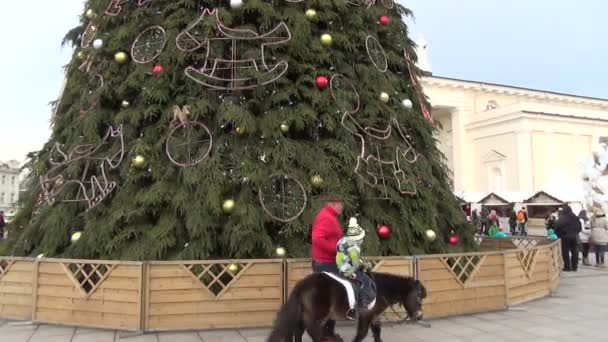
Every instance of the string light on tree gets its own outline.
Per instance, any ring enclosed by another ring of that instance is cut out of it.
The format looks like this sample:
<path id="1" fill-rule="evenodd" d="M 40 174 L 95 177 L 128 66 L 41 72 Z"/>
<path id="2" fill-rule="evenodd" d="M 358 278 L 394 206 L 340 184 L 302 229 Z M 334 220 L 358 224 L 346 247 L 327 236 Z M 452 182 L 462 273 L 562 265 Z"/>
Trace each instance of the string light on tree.
<path id="1" fill-rule="evenodd" d="M 130 102 L 126 100 L 123 100 L 121 103 L 121 107 L 124 108 L 128 108 L 130 106 Z"/>
<path id="2" fill-rule="evenodd" d="M 286 252 L 285 248 L 281 247 L 277 247 L 276 250 L 276 255 L 279 257 L 285 257 L 286 253 Z"/>
<path id="3" fill-rule="evenodd" d="M 81 237 L 82 236 L 82 232 L 81 232 L 77 231 L 79 232 L 74 232 L 71 236 L 71 242 L 74 243 L 78 241 Z"/>
<path id="4" fill-rule="evenodd" d="M 230 0 L 230 8 L 233 9 L 238 9 L 242 7 L 243 5 L 243 0 Z"/>
<path id="5" fill-rule="evenodd" d="M 314 19 L 317 15 L 317 11 L 314 9 L 308 9 L 305 13 L 306 17 L 309 19 Z"/>
<path id="6" fill-rule="evenodd" d="M 234 212 L 236 205 L 235 201 L 232 199 L 228 199 L 224 201 L 222 205 L 222 209 L 225 214 L 230 214 Z"/>
<path id="7" fill-rule="evenodd" d="M 283 134 L 284 132 L 284 134 L 289 132 L 290 128 L 288 124 L 284 122 L 280 125 L 280 129 Z"/>

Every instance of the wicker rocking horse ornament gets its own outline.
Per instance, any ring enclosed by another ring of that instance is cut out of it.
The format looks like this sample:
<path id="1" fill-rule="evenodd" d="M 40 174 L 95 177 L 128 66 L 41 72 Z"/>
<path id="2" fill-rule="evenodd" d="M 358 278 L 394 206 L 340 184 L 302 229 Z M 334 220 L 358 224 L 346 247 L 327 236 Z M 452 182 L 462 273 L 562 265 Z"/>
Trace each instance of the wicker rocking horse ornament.
<path id="1" fill-rule="evenodd" d="M 96 144 L 77 145 L 67 153 L 62 150 L 62 146 L 58 143 L 52 148 L 50 162 L 53 166 L 48 173 L 40 178 L 40 182 L 42 190 L 42 197 L 49 204 L 55 203 L 59 195 L 72 185 L 77 186 L 77 193 L 73 198 L 63 199 L 62 202 L 82 202 L 86 204 L 87 211 L 93 208 L 103 201 L 116 188 L 117 183 L 109 179 L 106 173 L 109 169 L 116 169 L 124 158 L 124 145 L 123 130 L 122 125 L 115 128 L 110 126 L 101 141 Z M 66 179 L 63 174 L 68 166 L 77 162 L 84 162 L 84 167 L 81 178 L 76 179 Z M 117 146 L 113 141 L 117 141 Z"/>
<path id="2" fill-rule="evenodd" d="M 270 31 L 262 35 L 248 29 L 237 29 L 229 28 L 222 23 L 217 9 L 204 9 L 202 15 L 184 31 L 177 36 L 176 41 L 178 49 L 184 52 L 193 52 L 200 49 L 205 49 L 203 66 L 199 68 L 192 66 L 186 68 L 185 73 L 189 78 L 202 85 L 215 90 L 239 90 L 252 89 L 273 83 L 285 74 L 288 69 L 288 62 L 283 60 L 270 65 L 267 51 L 269 47 L 285 44 L 291 40 L 291 33 L 284 22 L 280 23 Z M 211 43 L 218 43 L 223 44 L 229 42 L 231 55 L 229 59 L 211 56 Z M 255 47 L 260 50 L 257 56 L 243 59 L 238 58 L 244 44 Z M 216 28 L 216 37 L 210 38 L 203 25 L 205 21 L 215 16 Z"/>
<path id="3" fill-rule="evenodd" d="M 106 15 L 111 16 L 118 16 L 122 11 L 124 6 L 128 3 L 132 1 L 135 2 L 136 0 L 111 0 L 105 12 Z M 137 0 L 137 6 L 140 7 L 146 7 L 151 4 L 153 0 Z"/>

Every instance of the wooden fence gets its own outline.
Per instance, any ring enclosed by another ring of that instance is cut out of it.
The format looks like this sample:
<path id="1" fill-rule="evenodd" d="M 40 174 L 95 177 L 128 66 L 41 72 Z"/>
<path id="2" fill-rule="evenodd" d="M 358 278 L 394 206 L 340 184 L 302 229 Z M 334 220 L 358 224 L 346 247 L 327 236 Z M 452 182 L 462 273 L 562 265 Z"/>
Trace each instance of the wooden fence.
<path id="1" fill-rule="evenodd" d="M 266 327 L 272 325 L 275 315 L 295 284 L 311 272 L 310 260 L 302 259 L 186 261 L 172 262 L 132 262 L 0 257 L 0 319 L 31 320 L 35 322 L 136 331 L 158 331 L 225 328 Z M 421 280 L 428 290 L 428 297 L 424 303 L 425 317 L 432 318 L 497 310 L 549 295 L 559 287 L 561 264 L 561 251 L 559 243 L 536 238 L 487 240 L 481 241 L 482 249 L 495 248 L 489 252 L 401 257 L 376 257 L 367 259 L 373 264 L 375 271 L 411 276 Z M 384 319 L 395 320 L 403 317 L 402 308 L 385 312 Z"/>

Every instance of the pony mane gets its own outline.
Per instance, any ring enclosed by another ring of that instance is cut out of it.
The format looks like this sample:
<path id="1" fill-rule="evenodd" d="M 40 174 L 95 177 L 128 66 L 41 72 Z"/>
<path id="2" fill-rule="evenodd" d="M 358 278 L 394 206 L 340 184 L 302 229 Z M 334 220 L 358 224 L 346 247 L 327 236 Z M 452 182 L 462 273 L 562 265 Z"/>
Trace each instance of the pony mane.
<path id="1" fill-rule="evenodd" d="M 407 276 L 403 276 L 385 273 L 378 273 L 374 272 L 373 274 L 378 290 L 386 294 L 391 295 L 399 296 L 400 297 L 413 291 L 419 288 L 419 286 L 422 286 L 421 282 L 417 280 L 412 277 Z"/>

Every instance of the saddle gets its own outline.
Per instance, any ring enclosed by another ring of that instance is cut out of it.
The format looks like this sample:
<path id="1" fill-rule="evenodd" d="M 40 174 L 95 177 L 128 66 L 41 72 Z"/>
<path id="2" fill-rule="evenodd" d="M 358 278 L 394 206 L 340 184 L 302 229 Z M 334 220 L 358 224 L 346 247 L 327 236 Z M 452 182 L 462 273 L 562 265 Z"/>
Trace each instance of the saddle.
<path id="1" fill-rule="evenodd" d="M 326 272 L 322 272 L 326 275 L 333 279 L 344 287 L 346 291 L 349 303 L 350 310 L 357 310 L 358 306 L 357 304 L 360 297 L 361 291 L 361 282 L 355 279 L 346 278 L 341 276 L 337 274 Z M 369 305 L 363 309 L 371 310 L 375 306 L 376 300 L 375 294 L 373 299 Z M 375 289 L 375 285 L 372 281 L 372 285 Z"/>

